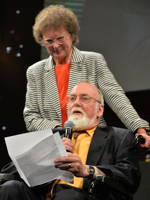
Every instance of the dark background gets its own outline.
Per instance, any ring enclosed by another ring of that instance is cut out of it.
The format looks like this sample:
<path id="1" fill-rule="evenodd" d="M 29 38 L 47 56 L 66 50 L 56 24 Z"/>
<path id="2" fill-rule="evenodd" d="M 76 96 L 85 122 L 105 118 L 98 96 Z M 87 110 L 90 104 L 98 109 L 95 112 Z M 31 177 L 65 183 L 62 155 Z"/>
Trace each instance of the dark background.
<path id="1" fill-rule="evenodd" d="M 74 8 L 79 17 L 81 28 L 79 49 L 85 50 L 101 52 L 105 57 L 110 68 L 125 90 L 127 95 L 140 116 L 150 122 L 150 111 L 149 107 L 150 97 L 150 79 L 149 81 L 150 59 L 149 55 L 150 49 L 150 42 L 149 38 L 150 32 L 150 1 L 146 0 L 110 0 L 85 0 L 67 1 L 63 1 L 66 6 Z M 4 137 L 26 132 L 25 126 L 22 113 L 23 113 L 26 89 L 26 73 L 27 67 L 41 59 L 41 49 L 39 45 L 35 43 L 32 34 L 32 27 L 35 16 L 48 2 L 53 3 L 58 3 L 62 1 L 39 0 L 25 1 L 16 0 L 9 1 L 2 0 L 0 10 L 0 83 L 0 168 L 10 160 L 5 146 Z M 143 176 L 140 188 L 134 200 L 149 200 L 150 190 L 149 182 L 150 178 L 149 168 L 150 170 L 150 162 L 145 162 L 145 156 L 141 155 L 140 162 Z M 125 127 L 107 105 L 105 107 L 105 118 L 110 125 L 121 127 Z"/>
<path id="2" fill-rule="evenodd" d="M 82 49 L 93 51 L 102 52 L 106 59 L 111 70 L 112 70 L 120 84 L 121 84 L 126 91 L 150 90 L 150 82 L 149 78 L 150 70 L 150 59 L 149 55 L 150 49 L 150 24 L 149 26 L 150 18 L 150 1 L 148 0 L 93 0 L 86 0 L 83 9 L 83 16 L 81 22 L 81 26 L 80 45 Z"/>
<path id="3" fill-rule="evenodd" d="M 34 22 L 34 18 L 37 13 L 42 9 L 43 5 L 43 1 L 39 1 L 33 0 L 29 2 L 25 1 L 13 0 L 15 1 L 9 1 L 9 6 L 7 1 L 2 1 L 2 4 L 0 8 L 0 12 L 1 16 L 0 21 L 0 80 L 0 154 L 1 163 L 0 161 L 0 167 L 7 163 L 9 159 L 5 148 L 4 137 L 25 132 L 26 132 L 25 126 L 23 118 L 23 110 L 25 98 L 26 86 L 26 71 L 27 67 L 40 59 L 41 51 L 40 46 L 34 42 L 32 35 L 32 26 Z M 10 51 L 6 50 L 10 48 L 12 49 Z"/>

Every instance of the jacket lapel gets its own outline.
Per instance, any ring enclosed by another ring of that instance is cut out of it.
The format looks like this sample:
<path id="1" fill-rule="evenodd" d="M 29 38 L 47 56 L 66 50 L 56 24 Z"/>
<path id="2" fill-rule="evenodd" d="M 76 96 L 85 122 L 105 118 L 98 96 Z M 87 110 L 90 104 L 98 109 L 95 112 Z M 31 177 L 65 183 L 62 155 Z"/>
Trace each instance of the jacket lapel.
<path id="1" fill-rule="evenodd" d="M 106 130 L 106 128 L 103 128 L 97 127 L 97 129 L 96 129 L 94 134 L 93 137 L 89 150 L 87 158 L 87 160 L 86 164 L 92 165 L 96 165 L 98 161 L 103 154 L 105 147 L 106 142 L 107 140 L 108 134 Z"/>
<path id="2" fill-rule="evenodd" d="M 52 57 L 50 56 L 47 61 L 45 67 L 44 82 L 45 82 L 46 94 L 48 95 L 48 99 L 47 100 L 53 104 L 55 101 L 55 106 L 52 107 L 55 108 L 56 113 L 58 113 L 58 116 L 61 116 L 61 110 L 60 105 L 58 92 L 56 78 L 54 69 L 52 59 Z"/>
<path id="3" fill-rule="evenodd" d="M 70 73 L 69 82 L 68 89 L 68 93 L 70 93 L 70 92 L 74 86 L 82 80 L 83 82 L 82 77 L 82 65 L 83 57 L 79 50 L 75 47 L 73 49 L 72 61 L 70 69 Z"/>

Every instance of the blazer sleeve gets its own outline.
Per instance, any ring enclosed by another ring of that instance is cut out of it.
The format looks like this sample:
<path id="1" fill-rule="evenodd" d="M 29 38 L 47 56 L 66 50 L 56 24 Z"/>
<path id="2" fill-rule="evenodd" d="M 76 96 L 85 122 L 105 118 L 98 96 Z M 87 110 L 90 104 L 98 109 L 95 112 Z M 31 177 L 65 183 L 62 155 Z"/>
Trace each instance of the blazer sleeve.
<path id="1" fill-rule="evenodd" d="M 136 129 L 144 127 L 147 128 L 149 127 L 149 123 L 146 121 L 140 118 L 140 117 L 132 105 L 130 101 L 125 94 L 125 93 L 121 86 L 119 85 L 114 76 L 108 67 L 103 55 L 99 54 L 98 56 L 97 54 L 97 64 L 96 62 L 97 70 L 97 79 L 99 87 L 101 90 L 104 96 L 104 98 L 107 103 L 116 114 L 126 127 L 127 128 L 132 131 L 136 131 Z"/>
<path id="2" fill-rule="evenodd" d="M 42 130 L 44 129 L 53 128 L 57 126 L 60 126 L 61 122 L 58 120 L 51 120 L 46 117 L 46 115 L 43 110 L 43 108 L 39 109 L 42 104 L 41 99 L 39 96 L 39 91 L 40 89 L 42 93 L 42 89 L 36 88 L 38 87 L 37 82 L 37 76 L 40 76 L 40 72 L 39 71 L 37 75 L 34 71 L 33 73 L 33 67 L 29 67 L 27 71 L 27 90 L 26 95 L 25 106 L 23 112 L 25 122 L 27 130 L 30 131 Z"/>

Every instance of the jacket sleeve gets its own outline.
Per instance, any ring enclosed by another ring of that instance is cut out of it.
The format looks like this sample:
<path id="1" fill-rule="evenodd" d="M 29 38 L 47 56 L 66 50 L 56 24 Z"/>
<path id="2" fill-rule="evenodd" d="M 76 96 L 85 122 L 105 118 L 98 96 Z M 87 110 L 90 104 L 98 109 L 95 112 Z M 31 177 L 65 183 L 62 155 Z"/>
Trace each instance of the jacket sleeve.
<path id="1" fill-rule="evenodd" d="M 45 114 L 42 108 L 41 110 L 40 107 L 42 102 L 38 102 L 40 101 L 38 95 L 39 95 L 36 81 L 37 77 L 35 79 L 35 74 L 33 73 L 32 68 L 29 67 L 27 71 L 27 90 L 26 95 L 25 106 L 23 112 L 25 122 L 27 130 L 30 131 L 42 130 L 44 129 L 53 128 L 61 125 L 61 122 L 58 120 L 51 120 L 45 117 Z"/>
<path id="2" fill-rule="evenodd" d="M 96 62 L 97 70 L 97 78 L 99 87 L 101 90 L 104 96 L 104 98 L 107 103 L 116 114 L 126 127 L 127 128 L 132 131 L 136 131 L 136 129 L 144 127 L 147 128 L 149 127 L 149 123 L 146 121 L 140 118 L 140 117 L 132 105 L 130 101 L 125 94 L 125 93 L 121 86 L 119 85 L 114 77 L 114 76 L 107 66 L 107 64 L 104 58 L 101 54 L 98 54 L 97 57 L 97 64 Z"/>

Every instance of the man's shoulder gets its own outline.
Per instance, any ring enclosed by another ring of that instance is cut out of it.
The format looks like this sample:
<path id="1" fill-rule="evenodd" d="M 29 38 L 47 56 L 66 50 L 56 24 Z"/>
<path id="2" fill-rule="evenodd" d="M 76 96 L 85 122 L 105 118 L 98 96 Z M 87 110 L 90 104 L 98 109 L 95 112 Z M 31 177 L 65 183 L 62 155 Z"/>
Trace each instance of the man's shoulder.
<path id="1" fill-rule="evenodd" d="M 124 133 L 128 134 L 132 132 L 130 131 L 126 128 L 117 127 L 111 126 L 108 128 L 113 132 L 117 134 L 126 134 Z"/>
<path id="2" fill-rule="evenodd" d="M 109 132 L 113 132 L 118 133 L 118 132 L 125 133 L 126 132 L 127 133 L 131 133 L 131 131 L 129 129 L 120 127 L 110 126 L 99 126 L 97 127 L 100 131 L 101 130 Z"/>
<path id="3" fill-rule="evenodd" d="M 125 128 L 114 127 L 112 126 L 108 126 L 106 127 L 98 127 L 97 132 L 98 130 L 97 134 L 101 134 L 102 132 L 102 135 L 106 137 L 108 142 L 106 143 L 108 144 L 112 144 L 110 145 L 116 146 L 117 149 L 120 145 L 134 145 L 135 143 L 135 137 L 133 133 L 129 130 Z"/>
<path id="4" fill-rule="evenodd" d="M 134 136 L 132 132 L 129 130 L 125 128 L 111 126 L 107 126 L 105 127 L 98 127 L 98 130 L 101 131 L 105 132 L 108 136 L 109 137 L 115 137 L 119 139 L 122 139 L 127 136 L 127 137 L 129 136 L 133 137 Z"/>

